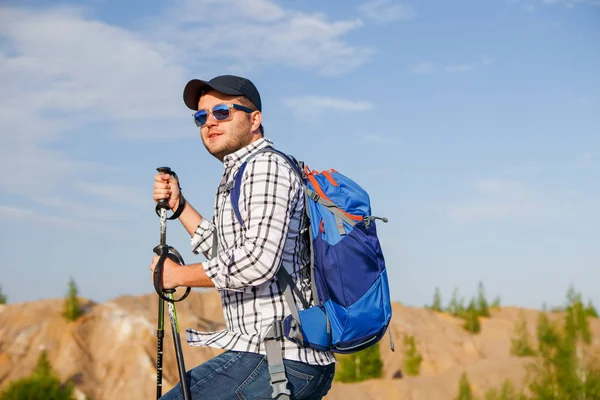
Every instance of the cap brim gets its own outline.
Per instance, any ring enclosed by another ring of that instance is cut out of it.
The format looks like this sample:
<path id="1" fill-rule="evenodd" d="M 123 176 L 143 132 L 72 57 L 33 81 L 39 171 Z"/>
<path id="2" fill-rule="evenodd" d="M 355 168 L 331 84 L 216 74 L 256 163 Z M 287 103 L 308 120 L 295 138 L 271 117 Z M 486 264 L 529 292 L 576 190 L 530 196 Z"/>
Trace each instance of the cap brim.
<path id="1" fill-rule="evenodd" d="M 210 84 L 204 80 L 194 79 L 189 81 L 186 85 L 184 89 L 183 95 L 183 99 L 186 106 L 192 110 L 198 110 L 198 102 L 202 93 L 206 91 L 207 89 L 211 89 L 227 95 L 238 96 L 243 94 L 236 90 L 229 87 L 219 85 L 214 83 Z"/>

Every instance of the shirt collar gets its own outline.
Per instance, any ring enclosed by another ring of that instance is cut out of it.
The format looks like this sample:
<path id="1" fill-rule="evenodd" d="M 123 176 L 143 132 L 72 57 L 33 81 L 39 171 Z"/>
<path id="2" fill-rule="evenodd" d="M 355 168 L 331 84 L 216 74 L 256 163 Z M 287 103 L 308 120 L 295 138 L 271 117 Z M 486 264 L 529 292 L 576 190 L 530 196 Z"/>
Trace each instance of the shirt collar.
<path id="1" fill-rule="evenodd" d="M 273 147 L 273 144 L 271 140 L 263 137 L 235 152 L 227 155 L 224 157 L 223 162 L 226 170 L 235 166 L 235 165 L 239 165 L 252 154 L 257 151 L 266 147 Z"/>

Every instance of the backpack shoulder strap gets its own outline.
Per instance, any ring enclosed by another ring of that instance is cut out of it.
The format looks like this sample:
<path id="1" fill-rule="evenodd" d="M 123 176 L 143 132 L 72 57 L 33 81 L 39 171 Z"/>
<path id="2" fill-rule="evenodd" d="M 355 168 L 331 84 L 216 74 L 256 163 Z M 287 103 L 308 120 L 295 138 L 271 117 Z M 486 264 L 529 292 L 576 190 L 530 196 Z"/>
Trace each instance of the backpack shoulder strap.
<path id="1" fill-rule="evenodd" d="M 289 400 L 291 393 L 287 387 L 288 380 L 285 374 L 285 367 L 283 363 L 281 341 L 283 337 L 283 325 L 282 321 L 273 321 L 272 325 L 269 329 L 264 339 L 265 351 L 266 351 L 273 399 L 282 400 Z M 282 152 L 271 147 L 266 147 L 250 155 L 242 164 L 236 173 L 232 182 L 233 186 L 230 193 L 232 206 L 237 219 L 240 224 L 243 224 L 238 204 L 240 195 L 241 183 L 244 171 L 248 162 L 254 157 L 259 154 L 267 152 L 273 152 L 280 155 L 289 164 L 300 179 L 304 185 L 304 177 L 301 169 L 293 158 Z M 290 275 L 284 268 L 278 268 L 277 276 L 279 286 L 283 293 L 287 303 L 294 318 L 299 324 L 300 320 L 292 292 L 293 290 L 302 302 L 304 308 L 308 308 L 308 304 L 303 295 L 299 292 Z"/>
<path id="2" fill-rule="evenodd" d="M 296 160 L 292 157 L 278 150 L 271 147 L 266 147 L 250 155 L 242 164 L 236 173 L 235 173 L 230 194 L 232 206 L 237 219 L 240 224 L 244 224 L 243 223 L 238 203 L 240 195 L 241 183 L 247 163 L 253 158 L 259 154 L 269 152 L 273 152 L 279 155 L 287 161 L 294 171 L 299 177 L 302 183 L 304 180 L 304 176 Z"/>

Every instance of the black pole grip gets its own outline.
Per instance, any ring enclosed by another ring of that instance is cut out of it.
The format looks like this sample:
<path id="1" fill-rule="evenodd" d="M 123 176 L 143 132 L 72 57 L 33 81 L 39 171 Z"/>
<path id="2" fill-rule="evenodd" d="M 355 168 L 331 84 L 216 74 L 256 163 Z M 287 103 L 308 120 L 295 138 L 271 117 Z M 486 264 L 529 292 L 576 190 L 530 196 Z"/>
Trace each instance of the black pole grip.
<path id="1" fill-rule="evenodd" d="M 158 202 L 156 209 L 158 215 L 161 209 L 163 208 L 168 210 L 169 208 L 167 199 L 163 199 Z M 158 166 L 157 171 L 162 174 L 170 174 L 171 176 L 172 171 L 170 167 L 163 167 L 159 167 Z"/>
<path id="2" fill-rule="evenodd" d="M 158 245 L 152 250 L 160 257 L 155 267 L 153 275 L 153 281 L 156 293 L 164 300 L 173 303 L 183 301 L 188 296 L 191 291 L 191 287 L 187 287 L 186 292 L 178 299 L 171 299 L 163 294 L 166 293 L 174 293 L 175 289 L 165 289 L 163 286 L 163 281 L 162 277 L 165 259 L 168 258 L 180 265 L 184 265 L 183 259 L 177 250 L 167 245 Z"/>
<path id="3" fill-rule="evenodd" d="M 166 219 L 172 220 L 177 219 L 181 214 L 185 206 L 186 202 L 181 192 L 181 187 L 179 183 L 179 179 L 176 173 L 169 167 L 163 166 L 165 167 L 158 167 L 157 171 L 162 174 L 168 174 L 175 178 L 179 187 L 180 193 L 178 206 L 176 212 Z M 157 215 L 160 217 L 160 213 L 161 209 L 170 210 L 167 199 L 163 199 L 158 202 L 155 210 Z"/>

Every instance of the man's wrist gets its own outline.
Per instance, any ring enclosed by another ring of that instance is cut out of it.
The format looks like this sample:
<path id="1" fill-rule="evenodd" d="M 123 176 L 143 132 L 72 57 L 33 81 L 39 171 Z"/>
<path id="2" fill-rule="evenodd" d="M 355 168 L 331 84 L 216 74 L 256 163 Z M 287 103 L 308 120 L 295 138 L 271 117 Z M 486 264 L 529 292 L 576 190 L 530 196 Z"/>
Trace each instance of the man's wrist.
<path id="1" fill-rule="evenodd" d="M 183 271 L 183 268 L 179 267 L 174 271 L 176 271 L 175 278 L 176 276 L 175 282 L 176 280 L 177 287 L 181 287 L 186 286 L 185 284 L 185 280 L 183 275 L 185 271 Z"/>
<path id="2" fill-rule="evenodd" d="M 180 194 L 180 199 L 183 199 L 178 201 L 175 207 L 172 211 L 175 212 L 177 212 L 181 207 L 183 212 L 187 204 L 187 202 L 185 198 L 184 198 L 182 194 Z"/>
<path id="3" fill-rule="evenodd" d="M 173 214 L 171 217 L 167 218 L 171 220 L 172 220 L 180 217 L 182 213 L 185 209 L 187 202 L 183 195 L 182 196 L 181 192 L 178 200 L 177 205 L 173 210 L 172 208 Z"/>

